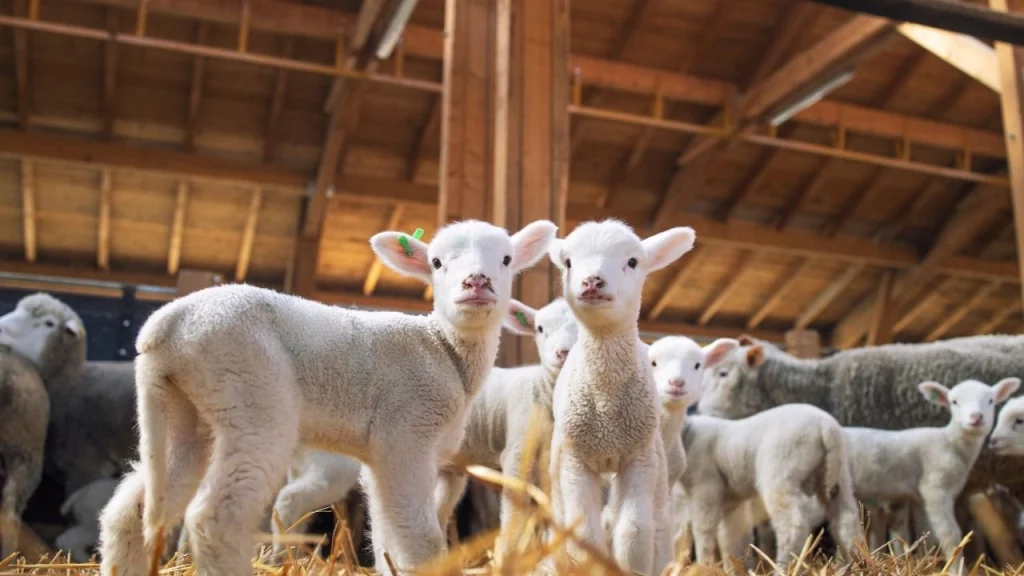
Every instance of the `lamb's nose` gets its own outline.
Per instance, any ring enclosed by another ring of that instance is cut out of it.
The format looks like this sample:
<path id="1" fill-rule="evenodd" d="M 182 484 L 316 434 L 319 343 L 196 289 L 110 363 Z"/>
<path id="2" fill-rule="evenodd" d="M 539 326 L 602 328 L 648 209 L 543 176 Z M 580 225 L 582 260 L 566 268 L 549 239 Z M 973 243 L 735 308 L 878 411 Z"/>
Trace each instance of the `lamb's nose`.
<path id="1" fill-rule="evenodd" d="M 975 412 L 970 415 L 969 421 L 972 426 L 978 426 L 983 423 L 984 418 L 982 414 Z"/>
<path id="2" fill-rule="evenodd" d="M 678 378 L 674 378 L 669 380 L 669 385 L 673 388 L 680 391 L 684 390 L 685 384 L 685 380 Z"/>
<path id="3" fill-rule="evenodd" d="M 598 276 L 592 276 L 583 280 L 582 282 L 585 292 L 591 292 L 604 287 L 606 282 Z"/>
<path id="4" fill-rule="evenodd" d="M 486 276 L 482 274 L 474 274 L 467 277 L 462 283 L 464 288 L 481 289 L 485 287 L 488 283 L 488 280 Z"/>

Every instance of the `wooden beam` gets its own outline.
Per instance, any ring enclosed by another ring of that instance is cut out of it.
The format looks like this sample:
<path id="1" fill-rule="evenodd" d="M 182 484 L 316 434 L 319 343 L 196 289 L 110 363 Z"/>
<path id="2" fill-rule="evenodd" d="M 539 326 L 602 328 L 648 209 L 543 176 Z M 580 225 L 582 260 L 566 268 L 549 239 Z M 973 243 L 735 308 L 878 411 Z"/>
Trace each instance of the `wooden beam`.
<path id="1" fill-rule="evenodd" d="M 13 35 L 15 67 L 15 77 L 18 105 L 17 109 L 19 126 L 21 130 L 27 130 L 31 122 L 31 87 L 29 65 L 28 42 L 28 30 L 14 30 Z"/>
<path id="2" fill-rule="evenodd" d="M 591 57 L 576 54 L 571 56 L 570 68 L 579 72 L 579 79 L 586 85 L 643 95 L 653 95 L 659 92 L 667 99 L 709 106 L 721 106 L 734 97 L 736 92 L 736 86 L 722 81 L 642 67 L 637 65 Z"/>
<path id="3" fill-rule="evenodd" d="M 284 106 L 288 82 L 288 70 L 281 69 L 276 72 L 272 99 L 268 111 L 264 139 L 263 160 L 265 164 L 271 163 L 275 155 L 278 143 L 280 119 Z M 294 38 L 285 38 L 281 56 L 285 58 L 291 58 L 294 50 Z"/>
<path id="4" fill-rule="evenodd" d="M 871 322 L 866 341 L 866 346 L 876 346 L 890 343 L 892 339 L 892 323 L 894 275 L 892 271 L 885 271 L 882 275 L 877 291 Z"/>
<path id="5" fill-rule="evenodd" d="M 946 0 L 811 0 L 819 3 L 867 14 L 871 14 L 896 21 L 906 21 L 986 39 L 1017 43 L 1024 35 L 1024 15 L 1000 13 L 994 4 L 992 10 L 967 2 L 953 2 Z"/>
<path id="6" fill-rule="evenodd" d="M 731 196 L 717 211 L 723 221 L 727 222 L 733 219 L 738 208 L 744 202 L 759 188 L 767 181 L 770 175 L 770 167 L 782 152 L 778 149 L 767 148 L 762 150 L 752 166 L 747 172 L 739 192 Z"/>
<path id="7" fill-rule="evenodd" d="M 372 296 L 376 288 L 382 269 L 382 263 L 379 258 L 375 258 L 370 268 L 367 273 L 363 286 L 362 293 L 366 296 Z M 398 230 L 404 210 L 404 205 L 398 203 L 392 210 L 387 223 L 385 230 Z"/>
<path id="8" fill-rule="evenodd" d="M 810 259 L 806 259 L 799 262 L 784 274 L 781 281 L 771 292 L 770 296 L 766 299 L 760 308 L 751 316 L 745 327 L 750 330 L 756 329 L 773 310 L 782 302 L 785 297 L 799 281 L 803 280 L 806 272 L 814 265 L 814 261 Z"/>
<path id="9" fill-rule="evenodd" d="M 368 41 L 386 0 L 362 0 L 358 14 L 345 48 L 346 56 L 346 66 L 351 66 L 361 61 L 366 61 L 368 55 L 364 51 Z M 331 114 L 341 100 L 344 87 L 344 78 L 335 78 L 329 91 L 324 106 L 324 112 Z M 342 39 L 339 39 L 339 48 Z"/>
<path id="10" fill-rule="evenodd" d="M 792 220 L 803 206 L 807 199 L 818 193 L 822 188 L 828 184 L 830 173 L 830 169 L 836 161 L 835 159 L 828 159 L 821 163 L 816 172 L 807 183 L 803 185 L 776 217 L 775 222 L 775 229 L 782 230 L 788 227 Z"/>
<path id="11" fill-rule="evenodd" d="M 895 336 L 904 330 L 912 323 L 930 306 L 935 302 L 942 299 L 942 294 L 959 280 L 957 277 L 947 277 L 943 281 L 933 288 L 923 297 L 917 300 L 914 305 L 899 316 L 893 324 L 892 332 Z"/>
<path id="12" fill-rule="evenodd" d="M 200 108 L 205 80 L 205 70 L 206 58 L 202 56 L 196 56 L 193 61 L 189 100 L 188 104 L 184 147 L 186 151 L 195 151 L 195 141 L 197 134 Z M 205 22 L 200 22 L 197 27 L 196 38 L 196 44 L 202 45 L 207 43 L 208 27 Z"/>
<path id="13" fill-rule="evenodd" d="M 974 37 L 909 22 L 905 22 L 896 27 L 902 35 L 939 58 L 998 93 L 1000 89 L 999 73 L 994 49 Z"/>
<path id="14" fill-rule="evenodd" d="M 981 305 L 995 291 L 1002 285 L 998 282 L 989 282 L 979 287 L 975 292 L 968 302 L 960 304 L 951 313 L 944 315 L 943 319 L 931 330 L 925 338 L 925 342 L 932 342 L 937 340 L 943 336 L 966 316 L 970 312 Z"/>
<path id="15" fill-rule="evenodd" d="M 975 331 L 975 335 L 980 335 L 991 334 L 1007 321 L 1011 316 L 1020 315 L 1024 306 L 1021 302 L 1016 302 L 1015 304 L 1008 306 L 1002 308 L 988 321 L 983 324 Z"/>
<path id="16" fill-rule="evenodd" d="M 177 189 L 176 196 L 175 209 L 171 225 L 171 229 L 167 261 L 167 271 L 169 276 L 177 276 L 179 269 L 182 246 L 185 226 L 185 220 L 188 202 L 189 192 L 189 187 L 188 183 L 184 181 L 179 181 Z"/>
<path id="17" fill-rule="evenodd" d="M 744 273 L 747 269 L 748 264 L 757 254 L 752 251 L 748 251 L 742 255 L 738 261 L 734 264 L 731 271 L 727 276 L 715 289 L 711 301 L 704 306 L 704 310 L 699 318 L 698 323 L 702 326 L 706 326 L 718 311 L 741 285 L 739 281 Z"/>
<path id="18" fill-rule="evenodd" d="M 110 248 L 112 175 L 110 170 L 104 169 L 101 173 L 97 241 L 97 265 L 100 269 L 109 270 Z"/>
<path id="19" fill-rule="evenodd" d="M 1018 260 L 1024 257 L 1024 71 L 1024 49 L 1005 42 L 997 42 L 995 46 L 1000 76 L 1000 99 L 1011 186 L 1011 196 L 1016 230 Z M 1007 0 L 989 0 L 990 5 L 994 11 L 1005 17 L 1010 16 L 1008 13 Z M 1014 16 L 1020 20 L 1024 20 L 1021 16 Z M 1017 43 L 1021 36 L 1017 35 Z"/>
<path id="20" fill-rule="evenodd" d="M 27 262 L 35 262 L 37 258 L 37 247 L 36 224 L 37 220 L 35 191 L 34 166 L 31 161 L 23 160 L 21 164 L 21 183 L 22 205 L 23 235 L 25 258 Z"/>
<path id="21" fill-rule="evenodd" d="M 872 196 L 872 192 L 879 183 L 884 173 L 884 169 L 877 169 L 863 185 L 859 186 L 852 192 L 848 201 L 844 203 L 837 214 L 826 225 L 823 232 L 826 236 L 833 237 L 843 230 L 846 226 L 868 203 Z"/>
<path id="22" fill-rule="evenodd" d="M 861 264 L 856 264 L 848 267 L 842 274 L 836 278 L 807 306 L 794 323 L 794 329 L 807 329 L 813 322 L 849 285 L 866 267 Z"/>
<path id="23" fill-rule="evenodd" d="M 421 129 L 417 137 L 415 146 L 410 152 L 409 156 L 406 162 L 406 179 L 411 182 L 415 181 L 418 174 L 427 150 L 430 144 L 438 139 L 441 116 L 442 97 L 438 96 L 434 100 L 428 120 Z"/>
<path id="24" fill-rule="evenodd" d="M 704 246 L 698 245 L 693 248 L 689 254 L 685 255 L 675 275 L 662 293 L 657 299 L 654 305 L 647 314 L 647 320 L 653 321 L 658 319 L 671 302 L 676 293 L 682 286 L 686 284 L 695 272 L 704 254 L 707 250 Z"/>
<path id="25" fill-rule="evenodd" d="M 113 41 L 107 41 L 104 46 L 103 85 L 103 132 L 106 139 L 111 139 L 114 135 L 118 103 L 117 97 L 118 79 L 118 60 L 119 51 L 117 43 Z M 119 31 L 119 11 L 114 8 L 106 8 L 107 31 L 115 32 Z"/>
<path id="26" fill-rule="evenodd" d="M 261 189 L 255 189 L 251 194 L 250 203 L 243 232 L 234 276 L 236 282 L 244 282 L 247 275 L 256 235 L 263 193 Z"/>
<path id="27" fill-rule="evenodd" d="M 820 8 L 806 2 L 793 2 L 780 18 L 779 23 L 772 32 L 771 44 L 764 52 L 752 74 L 747 78 L 746 85 L 751 86 L 760 82 L 779 67 L 793 50 L 800 38 L 804 37 L 814 20 L 821 12 Z"/>

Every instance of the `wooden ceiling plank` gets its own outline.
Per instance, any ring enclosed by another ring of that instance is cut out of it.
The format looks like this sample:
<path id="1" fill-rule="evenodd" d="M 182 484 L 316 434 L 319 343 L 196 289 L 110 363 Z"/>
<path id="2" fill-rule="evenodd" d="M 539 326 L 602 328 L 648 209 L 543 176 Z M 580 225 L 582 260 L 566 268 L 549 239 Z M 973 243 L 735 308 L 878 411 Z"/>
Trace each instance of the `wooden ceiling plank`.
<path id="1" fill-rule="evenodd" d="M 280 120 L 286 97 L 289 71 L 282 69 L 276 73 L 272 97 L 268 112 L 264 137 L 263 163 L 268 164 L 273 161 L 278 145 Z M 284 40 L 281 57 L 291 58 L 294 51 L 294 39 L 290 37 Z"/>
<path id="2" fill-rule="evenodd" d="M 806 329 L 849 285 L 865 268 L 865 264 L 854 264 L 849 266 L 824 289 L 815 298 L 801 313 L 794 324 L 794 329 Z"/>
<path id="3" fill-rule="evenodd" d="M 756 254 L 752 251 L 748 251 L 743 254 L 737 262 L 733 265 L 732 270 L 727 276 L 716 288 L 713 293 L 714 295 L 710 302 L 706 305 L 698 321 L 699 325 L 706 326 L 733 294 L 741 285 L 740 281 L 750 262 Z"/>
<path id="4" fill-rule="evenodd" d="M 368 271 L 365 278 L 362 291 L 365 296 L 372 296 L 378 283 L 382 270 L 382 263 L 379 258 L 375 258 Z M 387 223 L 385 230 L 398 230 L 404 210 L 404 204 L 396 204 L 392 210 Z"/>
<path id="5" fill-rule="evenodd" d="M 205 81 L 205 73 L 206 57 L 197 55 L 193 60 L 189 99 L 188 103 L 186 131 L 184 145 L 185 151 L 195 151 L 196 138 L 198 129 L 199 115 Z M 200 45 L 206 44 L 209 32 L 208 25 L 204 22 L 200 22 L 197 28 L 196 37 L 196 43 Z"/>
<path id="6" fill-rule="evenodd" d="M 15 30 L 13 34 L 15 57 L 15 76 L 18 104 L 18 111 L 19 127 L 23 130 L 27 130 L 31 122 L 31 92 L 28 47 L 28 32 L 24 30 Z"/>
<path id="7" fill-rule="evenodd" d="M 360 8 L 346 46 L 345 46 L 347 66 L 355 64 L 362 56 L 379 17 L 387 0 L 362 0 Z M 324 112 L 329 114 L 333 112 L 335 108 L 341 100 L 343 93 L 345 78 L 334 78 L 324 105 Z"/>
<path id="8" fill-rule="evenodd" d="M 807 183 L 803 185 L 776 217 L 775 226 L 776 230 L 783 230 L 791 224 L 792 220 L 803 206 L 807 199 L 817 194 L 822 188 L 828 184 L 831 168 L 837 161 L 833 159 L 825 159 Z"/>
<path id="9" fill-rule="evenodd" d="M 21 180 L 20 180 L 22 200 L 23 239 L 25 254 L 25 260 L 29 262 L 35 262 L 37 258 L 37 234 L 36 224 L 37 220 L 34 171 L 34 164 L 28 160 L 22 160 L 21 165 Z"/>
<path id="10" fill-rule="evenodd" d="M 872 197 L 872 193 L 883 177 L 885 170 L 880 168 L 875 171 L 865 183 L 857 187 L 833 218 L 829 220 L 823 231 L 826 236 L 833 237 L 843 230 L 846 226 L 868 203 Z"/>
<path id="11" fill-rule="evenodd" d="M 898 316 L 892 327 L 892 332 L 895 336 L 900 333 L 916 320 L 929 306 L 942 299 L 942 293 L 958 282 L 959 279 L 955 277 L 946 277 L 939 285 L 932 289 L 925 295 L 917 300 L 913 306 Z"/>
<path id="12" fill-rule="evenodd" d="M 928 59 L 928 53 L 922 50 L 916 50 L 903 61 L 889 81 L 873 100 L 879 108 L 888 109 L 898 100 L 903 89 L 916 75 Z"/>
<path id="13" fill-rule="evenodd" d="M 110 249 L 112 176 L 110 169 L 103 169 L 101 173 L 99 207 L 97 234 L 97 265 L 100 269 L 109 270 L 110 266 Z"/>
<path id="14" fill-rule="evenodd" d="M 234 276 L 236 282 L 244 282 L 247 276 L 258 225 L 260 209 L 262 204 L 263 194 L 262 189 L 256 189 L 251 192 L 250 202 L 244 227 Z"/>
<path id="15" fill-rule="evenodd" d="M 807 2 L 792 2 L 786 12 L 780 19 L 772 33 L 771 42 L 763 57 L 759 59 L 757 66 L 747 79 L 746 84 L 750 86 L 758 83 L 775 71 L 796 46 L 798 39 L 804 36 L 813 20 L 819 16 L 821 9 Z"/>
<path id="16" fill-rule="evenodd" d="M 963 74 L 957 81 L 950 85 L 946 91 L 942 93 L 932 106 L 928 108 L 924 116 L 928 117 L 943 118 L 951 107 L 955 105 L 960 100 L 973 84 L 972 78 Z"/>
<path id="17" fill-rule="evenodd" d="M 977 328 L 974 333 L 976 335 L 982 335 L 991 334 L 1003 324 L 1011 317 L 1015 315 L 1020 315 L 1024 307 L 1021 302 L 1017 302 L 1012 305 L 1001 308 L 991 319 Z"/>
<path id="18" fill-rule="evenodd" d="M 118 62 L 119 48 L 117 43 L 113 41 L 107 41 L 104 46 L 103 85 L 103 131 L 105 138 L 110 139 L 114 136 L 118 104 L 117 92 L 118 86 Z M 119 31 L 119 11 L 114 8 L 106 8 L 107 31 L 115 32 Z"/>
<path id="19" fill-rule="evenodd" d="M 1000 76 L 994 49 L 976 38 L 963 34 L 930 27 L 910 22 L 903 22 L 897 26 L 898 32 L 925 50 L 998 93 L 1000 89 Z"/>
<path id="20" fill-rule="evenodd" d="M 415 144 L 406 161 L 406 179 L 410 182 L 414 182 L 420 171 L 424 159 L 431 143 L 438 139 L 441 118 L 442 98 L 438 95 L 434 99 L 428 119 L 419 132 Z"/>
<path id="21" fill-rule="evenodd" d="M 968 313 L 977 308 L 1002 285 L 998 282 L 989 282 L 979 287 L 968 301 L 957 306 L 955 310 L 945 316 L 926 336 L 924 342 L 933 342 L 941 338 L 965 317 Z"/>
<path id="22" fill-rule="evenodd" d="M 878 286 L 872 315 L 872 319 L 866 339 L 866 346 L 876 346 L 890 343 L 892 339 L 892 320 L 894 308 L 893 294 L 894 280 L 894 271 L 884 271 Z"/>
<path id="23" fill-rule="evenodd" d="M 189 193 L 189 184 L 184 181 L 179 181 L 176 193 L 175 209 L 171 225 L 170 241 L 169 242 L 167 260 L 167 271 L 169 276 L 176 277 L 179 270 L 181 253 L 185 226 L 185 221 L 188 203 Z"/>
<path id="24" fill-rule="evenodd" d="M 781 153 L 779 149 L 766 148 L 762 150 L 752 167 L 748 170 L 739 193 L 732 195 L 717 211 L 723 221 L 727 222 L 733 219 L 738 208 L 745 201 L 768 179 L 771 165 L 775 162 Z"/>
<path id="25" fill-rule="evenodd" d="M 804 259 L 793 266 L 788 270 L 776 287 L 772 290 L 771 294 L 758 310 L 751 316 L 745 327 L 750 330 L 756 329 L 773 310 L 778 306 L 798 282 L 804 279 L 804 274 L 813 266 L 814 261 L 810 259 Z"/>
<path id="26" fill-rule="evenodd" d="M 647 320 L 652 321 L 658 319 L 671 302 L 677 291 L 689 280 L 699 266 L 699 262 L 702 258 L 707 249 L 701 246 L 695 246 L 690 253 L 685 256 L 677 272 L 664 291 L 657 299 L 654 305 L 647 314 Z"/>

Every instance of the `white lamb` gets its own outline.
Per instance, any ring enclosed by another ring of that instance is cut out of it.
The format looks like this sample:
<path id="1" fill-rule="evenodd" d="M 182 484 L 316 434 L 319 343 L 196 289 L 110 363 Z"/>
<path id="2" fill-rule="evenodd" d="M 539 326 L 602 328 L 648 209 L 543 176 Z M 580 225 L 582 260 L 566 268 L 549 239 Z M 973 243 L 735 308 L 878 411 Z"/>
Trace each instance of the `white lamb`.
<path id="1" fill-rule="evenodd" d="M 997 421 L 989 438 L 988 447 L 995 454 L 1006 456 L 1024 456 L 1024 396 L 1009 399 L 999 413 Z"/>
<path id="2" fill-rule="evenodd" d="M 776 563 L 783 573 L 801 549 L 812 528 L 820 521 L 823 509 L 842 552 L 847 554 L 860 538 L 859 512 L 853 493 L 842 429 L 835 419 L 822 410 L 806 404 L 786 404 L 737 421 L 696 415 L 687 418 L 682 440 L 689 460 L 681 481 L 688 503 L 698 563 L 708 565 L 714 562 L 716 539 L 722 540 L 722 554 L 741 555 L 735 543 L 747 532 L 765 519 L 770 520 L 778 540 Z"/>
<path id="3" fill-rule="evenodd" d="M 541 363 L 508 369 L 494 368 L 471 406 L 462 447 L 457 458 L 466 462 L 498 468 L 507 476 L 517 476 L 527 436 L 537 435 L 541 442 L 550 442 L 552 396 L 556 379 L 578 335 L 577 324 L 565 300 L 558 298 L 539 310 L 535 310 L 515 300 L 511 301 L 505 323 L 507 329 L 522 335 L 534 335 Z M 467 476 L 450 469 L 442 472 L 437 494 L 438 514 L 442 526 L 446 525 L 466 486 Z M 500 514 L 502 528 L 508 528 L 515 506 L 511 499 L 514 493 L 503 491 Z M 533 420 L 536 408 L 544 421 Z"/>
<path id="4" fill-rule="evenodd" d="M 563 240 L 552 242 L 550 258 L 562 271 L 563 294 L 579 324 L 579 338 L 556 381 L 553 405 L 554 423 L 551 451 L 552 498 L 558 523 L 569 526 L 580 520 L 578 535 L 601 552 L 607 548 L 602 523 L 602 474 L 615 473 L 610 484 L 610 505 L 619 511 L 612 531 L 612 554 L 622 568 L 646 574 L 659 574 L 671 559 L 669 496 L 664 446 L 659 433 L 659 404 L 646 348 L 640 339 L 637 325 L 645 276 L 668 265 L 691 249 L 696 235 L 690 227 L 673 228 L 642 241 L 628 226 L 616 220 L 583 223 Z M 580 551 L 570 546 L 570 554 L 578 560 Z"/>
<path id="5" fill-rule="evenodd" d="M 930 402 L 951 410 L 950 422 L 944 427 L 923 427 L 900 430 L 885 430 L 855 427 L 844 428 L 856 497 L 868 501 L 923 505 L 927 519 L 944 555 L 951 556 L 963 537 L 955 516 L 954 501 L 961 491 L 993 425 L 995 405 L 1006 400 L 1020 385 L 1019 378 L 1006 378 L 991 387 L 976 380 L 966 380 L 949 389 L 937 382 L 923 382 L 917 387 Z M 909 537 L 905 519 L 895 531 L 905 538 Z"/>
<path id="6" fill-rule="evenodd" d="M 446 549 L 433 501 L 441 454 L 455 451 L 461 442 L 467 408 L 495 361 L 502 321 L 516 273 L 533 265 L 548 247 L 558 227 L 547 221 L 533 222 L 511 238 L 504 229 L 476 220 L 444 226 L 429 245 L 398 232 L 382 232 L 369 239 L 376 254 L 389 267 L 434 285 L 434 311 L 428 316 L 343 309 L 246 285 L 226 285 L 201 290 L 167 304 L 151 316 L 138 333 L 136 367 L 139 409 L 141 464 L 121 484 L 101 518 L 102 574 L 145 574 L 160 527 L 173 527 L 183 515 L 197 572 L 225 576 L 250 574 L 253 532 L 282 481 L 298 445 L 348 454 L 363 462 L 377 570 L 386 570 L 384 550 L 403 572 L 424 562 Z"/>
<path id="7" fill-rule="evenodd" d="M 76 562 L 87 562 L 91 556 L 91 549 L 96 546 L 99 536 L 99 519 L 101 511 L 111 498 L 119 482 L 115 477 L 95 480 L 73 492 L 61 506 L 60 511 L 62 515 L 74 522 L 54 540 L 59 550 L 69 553 L 72 560 Z"/>

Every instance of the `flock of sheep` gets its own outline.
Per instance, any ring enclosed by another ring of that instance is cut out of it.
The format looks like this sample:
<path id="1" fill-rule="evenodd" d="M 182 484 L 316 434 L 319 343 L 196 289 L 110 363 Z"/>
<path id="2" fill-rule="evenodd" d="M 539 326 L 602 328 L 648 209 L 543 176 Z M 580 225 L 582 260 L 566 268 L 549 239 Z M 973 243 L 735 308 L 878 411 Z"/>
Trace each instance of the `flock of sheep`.
<path id="1" fill-rule="evenodd" d="M 638 323 L 644 278 L 683 257 L 695 244 L 693 229 L 677 227 L 642 240 L 626 225 L 608 220 L 582 224 L 561 240 L 552 222 L 536 221 L 513 235 L 491 224 L 470 220 L 443 227 L 429 244 L 399 232 L 379 232 L 369 243 L 386 266 L 434 286 L 434 311 L 426 316 L 333 307 L 246 285 L 219 286 L 181 297 L 156 311 L 140 329 L 134 370 L 84 362 L 84 329 L 74 311 L 46 294 L 30 295 L 0 321 L 0 345 L 11 350 L 0 378 L 0 442 L 4 556 L 15 547 L 17 518 L 37 482 L 44 460 L 65 478 L 69 497 L 61 511 L 80 519 L 57 545 L 86 557 L 98 531 L 102 575 L 145 575 L 161 536 L 179 528 L 200 574 L 250 575 L 253 537 L 272 509 L 286 527 L 361 485 L 367 496 L 375 565 L 412 569 L 446 550 L 445 528 L 466 486 L 465 462 L 500 468 L 505 475 L 517 476 L 530 434 L 550 439 L 547 464 L 556 519 L 627 570 L 657 575 L 672 561 L 674 542 L 693 543 L 699 564 L 743 554 L 753 527 L 768 521 L 778 540 L 776 562 L 783 571 L 814 528 L 826 520 L 843 558 L 864 539 L 858 503 L 892 512 L 892 534 L 911 541 L 910 520 L 951 556 L 962 538 L 953 503 L 965 486 L 1024 482 L 1024 427 L 1024 398 L 1012 399 L 1024 370 L 1024 336 L 988 336 L 850 350 L 819 360 L 799 360 L 762 341 L 722 338 L 703 347 L 683 336 L 666 337 L 647 347 L 639 338 Z M 547 254 L 561 272 L 562 296 L 538 311 L 510 298 L 513 278 Z M 517 368 L 493 368 L 502 329 L 535 338 L 541 363 Z M 504 491 L 500 510 L 502 531 L 521 530 L 515 493 Z M 114 478 L 133 456 L 137 404 L 138 460 L 117 484 Z M 76 411 L 110 413 L 101 426 Z M 18 434 L 10 434 L 8 413 L 24 419 Z M 587 553 L 570 544 L 570 558 Z"/>

